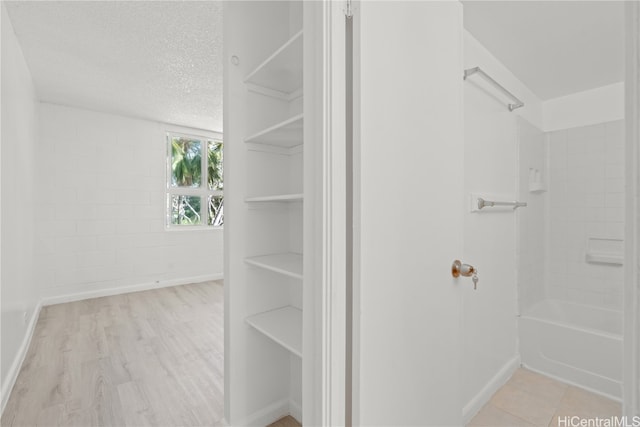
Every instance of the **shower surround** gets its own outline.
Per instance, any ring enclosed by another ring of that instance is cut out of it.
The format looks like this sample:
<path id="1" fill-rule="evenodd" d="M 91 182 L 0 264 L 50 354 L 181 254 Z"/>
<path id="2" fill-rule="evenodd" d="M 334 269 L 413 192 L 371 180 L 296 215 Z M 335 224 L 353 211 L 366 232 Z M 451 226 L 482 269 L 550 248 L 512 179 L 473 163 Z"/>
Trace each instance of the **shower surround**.
<path id="1" fill-rule="evenodd" d="M 623 275 L 624 203 L 624 119 L 544 133 L 525 121 L 518 122 L 520 198 L 529 201 L 529 209 L 518 212 L 518 273 L 520 353 L 524 366 L 619 400 L 621 396 Z M 542 170 L 543 185 L 532 189 L 530 177 L 532 168 Z"/>

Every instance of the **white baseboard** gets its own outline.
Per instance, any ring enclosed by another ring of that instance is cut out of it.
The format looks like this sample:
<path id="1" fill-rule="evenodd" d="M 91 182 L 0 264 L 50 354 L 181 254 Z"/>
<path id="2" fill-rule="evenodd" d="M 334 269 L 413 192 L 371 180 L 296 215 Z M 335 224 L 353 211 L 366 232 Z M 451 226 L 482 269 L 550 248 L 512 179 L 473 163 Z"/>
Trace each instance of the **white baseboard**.
<path id="1" fill-rule="evenodd" d="M 38 318 L 42 307 L 42 301 L 39 301 L 34 309 L 31 317 L 24 337 L 12 364 L 1 386 L 1 400 L 0 417 L 2 414 L 7 404 L 12 390 L 15 384 L 30 345 Z"/>
<path id="2" fill-rule="evenodd" d="M 165 281 L 159 283 L 151 282 L 127 286 L 99 289 L 90 291 L 70 293 L 61 295 L 50 296 L 42 298 L 42 305 L 45 306 L 82 300 L 115 295 L 161 288 L 215 280 L 219 280 L 223 279 L 223 274 L 208 275 L 196 276 L 180 279 L 176 279 Z"/>
<path id="3" fill-rule="evenodd" d="M 471 420 L 482 408 L 490 400 L 494 393 L 498 391 L 510 378 L 513 374 L 520 366 L 520 356 L 518 355 L 509 360 L 491 379 L 463 408 L 463 425 L 467 425 Z"/>
<path id="4" fill-rule="evenodd" d="M 290 400 L 289 405 L 289 411 L 290 415 L 294 418 L 301 424 L 302 424 L 302 407 L 299 403 L 292 400 Z"/>
<path id="5" fill-rule="evenodd" d="M 182 279 L 178 279 L 157 283 L 153 282 L 121 287 L 109 288 L 83 292 L 72 293 L 61 295 L 41 298 L 34 310 L 27 328 L 27 330 L 17 354 L 1 387 L 1 402 L 0 417 L 3 412 L 22 366 L 25 357 L 30 345 L 38 318 L 42 307 L 45 306 L 88 299 L 122 294 L 153 289 L 190 284 L 206 281 L 219 280 L 224 279 L 222 274 L 196 276 Z"/>
<path id="6" fill-rule="evenodd" d="M 234 421 L 234 426 L 243 426 L 250 427 L 248 426 L 264 427 L 290 414 L 290 400 L 286 398 L 275 402 L 251 414 L 240 422 Z"/>
<path id="7" fill-rule="evenodd" d="M 302 424 L 302 406 L 293 400 L 283 399 L 259 410 L 248 416 L 240 422 L 234 422 L 235 426 L 253 427 L 254 426 L 263 427 L 272 423 L 288 415 L 290 415 Z M 225 418 L 220 421 L 223 426 L 231 426 Z"/>

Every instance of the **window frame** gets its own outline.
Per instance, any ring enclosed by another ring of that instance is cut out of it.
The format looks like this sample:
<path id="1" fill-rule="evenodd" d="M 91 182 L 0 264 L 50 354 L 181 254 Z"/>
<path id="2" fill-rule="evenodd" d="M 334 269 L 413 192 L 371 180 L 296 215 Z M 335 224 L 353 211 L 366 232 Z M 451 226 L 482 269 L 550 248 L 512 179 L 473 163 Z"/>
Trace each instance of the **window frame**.
<path id="1" fill-rule="evenodd" d="M 169 231 L 210 230 L 222 230 L 224 227 L 224 222 L 221 226 L 208 225 L 208 196 L 224 197 L 224 190 L 210 190 L 208 187 L 208 142 L 219 143 L 223 144 L 222 152 L 224 160 L 224 143 L 223 134 L 215 132 L 199 133 L 192 133 L 167 130 L 165 134 L 165 224 L 165 230 Z M 172 139 L 177 137 L 201 141 L 201 166 L 200 187 L 188 187 L 172 186 Z M 172 197 L 178 195 L 200 197 L 200 224 L 185 225 L 172 224 Z M 224 166 L 222 181 L 224 184 Z"/>

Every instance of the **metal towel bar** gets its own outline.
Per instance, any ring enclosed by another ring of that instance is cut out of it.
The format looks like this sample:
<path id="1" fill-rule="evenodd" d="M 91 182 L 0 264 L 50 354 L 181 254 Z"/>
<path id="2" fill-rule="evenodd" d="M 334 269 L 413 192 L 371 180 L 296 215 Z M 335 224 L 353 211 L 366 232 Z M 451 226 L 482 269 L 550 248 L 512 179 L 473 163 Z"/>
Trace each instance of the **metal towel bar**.
<path id="1" fill-rule="evenodd" d="M 520 202 L 516 201 L 511 202 L 507 202 L 489 201 L 482 198 L 478 198 L 477 201 L 479 211 L 485 207 L 504 206 L 511 206 L 514 210 L 520 207 L 526 207 L 528 203 L 524 202 Z"/>
<path id="2" fill-rule="evenodd" d="M 507 104 L 510 112 L 516 109 L 524 106 L 524 103 L 509 91 L 478 67 L 468 69 L 464 70 L 464 75 L 463 80 L 465 80 L 470 76 L 477 73 L 483 77 L 493 85 L 502 91 L 506 95 L 513 99 L 516 102 Z"/>

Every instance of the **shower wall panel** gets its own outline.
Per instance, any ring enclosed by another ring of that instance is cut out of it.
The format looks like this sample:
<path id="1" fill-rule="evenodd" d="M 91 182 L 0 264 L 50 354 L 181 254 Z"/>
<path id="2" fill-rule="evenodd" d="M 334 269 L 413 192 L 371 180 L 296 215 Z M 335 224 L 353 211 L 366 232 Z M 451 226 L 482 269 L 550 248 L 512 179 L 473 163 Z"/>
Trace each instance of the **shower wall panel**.
<path id="1" fill-rule="evenodd" d="M 589 239 L 624 239 L 624 120 L 618 120 L 599 124 L 556 131 L 547 133 L 550 179 L 548 222 L 548 277 L 546 293 L 548 298 L 563 300 L 618 310 L 622 310 L 623 286 L 623 269 L 621 265 L 586 262 Z"/>
<path id="2" fill-rule="evenodd" d="M 528 206 L 517 211 L 517 271 L 519 308 L 521 313 L 545 298 L 545 214 L 547 203 L 547 192 L 549 179 L 546 162 L 547 152 L 545 141 L 545 134 L 537 127 L 522 118 L 518 118 L 517 123 L 518 157 L 518 200 L 527 202 Z"/>

